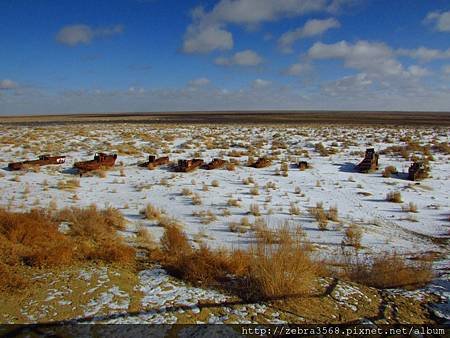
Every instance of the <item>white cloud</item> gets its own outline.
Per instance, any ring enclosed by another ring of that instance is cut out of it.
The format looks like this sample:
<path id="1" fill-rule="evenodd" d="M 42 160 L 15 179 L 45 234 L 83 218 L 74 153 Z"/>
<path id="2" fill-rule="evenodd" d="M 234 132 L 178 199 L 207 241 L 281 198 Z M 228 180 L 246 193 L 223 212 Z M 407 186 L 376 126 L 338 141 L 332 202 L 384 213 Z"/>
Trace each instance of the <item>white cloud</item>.
<path id="1" fill-rule="evenodd" d="M 232 57 L 226 58 L 228 57 L 219 57 L 214 60 L 217 65 L 226 66 L 236 65 L 239 66 L 258 66 L 263 62 L 263 58 L 255 52 L 251 50 L 246 50 L 235 53 Z"/>
<path id="2" fill-rule="evenodd" d="M 202 6 L 195 8 L 192 12 L 192 22 L 188 27 L 184 37 L 182 50 L 187 53 L 207 53 L 216 50 L 225 50 L 233 48 L 233 36 L 227 29 L 227 25 L 231 24 L 238 25 L 243 25 L 249 27 L 256 27 L 264 22 L 275 21 L 283 18 L 300 16 L 314 12 L 327 12 L 334 11 L 349 3 L 355 2 L 357 0 L 221 0 L 209 11 L 205 11 Z"/>
<path id="3" fill-rule="evenodd" d="M 450 11 L 443 12 L 437 11 L 432 12 L 428 13 L 424 20 L 425 23 L 432 24 L 435 30 L 439 31 L 440 32 L 450 32 Z"/>
<path id="4" fill-rule="evenodd" d="M 434 60 L 450 58 L 450 48 L 446 50 L 431 49 L 424 47 L 420 47 L 416 49 L 399 49 L 396 53 L 401 56 L 407 56 L 416 59 L 418 59 L 424 62 L 429 62 Z"/>
<path id="5" fill-rule="evenodd" d="M 292 52 L 292 45 L 299 39 L 311 37 L 320 35 L 330 29 L 340 27 L 340 23 L 334 18 L 319 20 L 321 19 L 312 19 L 307 21 L 304 26 L 290 31 L 286 32 L 279 38 L 278 43 L 280 47 L 283 52 Z"/>
<path id="6" fill-rule="evenodd" d="M 427 73 L 423 70 L 419 70 L 420 67 L 416 66 L 405 69 L 401 63 L 395 59 L 395 53 L 390 47 L 383 43 L 375 42 L 371 42 L 360 40 L 353 44 L 343 41 L 332 44 L 325 44 L 320 42 L 316 43 L 308 50 L 307 55 L 310 60 L 325 59 L 341 59 L 346 67 L 361 71 L 373 77 L 379 78 L 400 76 L 405 77 L 420 77 Z"/>
<path id="7" fill-rule="evenodd" d="M 271 85 L 271 81 L 262 79 L 257 78 L 259 79 L 255 79 L 252 83 L 252 87 L 255 88 L 263 88 L 267 87 Z"/>
<path id="8" fill-rule="evenodd" d="M 306 14 L 315 11 L 325 10 L 328 2 L 327 0 L 221 0 L 210 12 L 204 14 L 203 20 L 216 22 L 253 25 L 268 21 L 273 21 L 285 17 L 292 17 Z"/>
<path id="9" fill-rule="evenodd" d="M 202 77 L 201 78 L 197 78 L 190 81 L 189 81 L 188 85 L 191 86 L 199 87 L 200 86 L 204 86 L 210 84 L 210 80 L 208 78 Z"/>
<path id="10" fill-rule="evenodd" d="M 109 27 L 103 27 L 93 28 L 87 25 L 83 24 L 75 24 L 66 26 L 60 29 L 56 36 L 56 40 L 60 43 L 70 46 L 75 46 L 79 44 L 89 44 L 93 39 L 114 36 L 122 33 L 124 29 L 122 25 L 117 25 Z"/>
<path id="11" fill-rule="evenodd" d="M 311 70 L 311 66 L 309 64 L 305 63 L 296 63 L 294 64 L 293 64 L 285 70 L 282 72 L 286 75 L 293 76 L 298 76 L 306 72 L 308 72 Z"/>
<path id="12" fill-rule="evenodd" d="M 369 87 L 373 84 L 372 80 L 368 78 L 367 74 L 363 73 L 360 73 L 355 76 L 347 76 L 342 78 L 338 80 L 327 83 L 322 86 L 322 90 L 327 94 L 331 96 L 335 96 L 348 95 L 348 94 L 362 96 L 367 95 L 367 91 Z"/>
<path id="13" fill-rule="evenodd" d="M 230 50 L 233 46 L 233 38 L 231 33 L 223 29 L 218 25 L 214 25 L 205 27 L 194 25 L 190 25 L 185 35 L 182 49 L 186 53 L 206 53 L 215 50 Z"/>
<path id="14" fill-rule="evenodd" d="M 414 77 L 421 77 L 426 76 L 430 74 L 430 71 L 425 68 L 415 65 L 410 65 L 407 70 L 408 74 L 409 74 Z"/>
<path id="15" fill-rule="evenodd" d="M 18 84 L 13 81 L 8 79 L 5 79 L 0 81 L 0 90 L 4 90 L 15 89 L 18 87 Z"/>

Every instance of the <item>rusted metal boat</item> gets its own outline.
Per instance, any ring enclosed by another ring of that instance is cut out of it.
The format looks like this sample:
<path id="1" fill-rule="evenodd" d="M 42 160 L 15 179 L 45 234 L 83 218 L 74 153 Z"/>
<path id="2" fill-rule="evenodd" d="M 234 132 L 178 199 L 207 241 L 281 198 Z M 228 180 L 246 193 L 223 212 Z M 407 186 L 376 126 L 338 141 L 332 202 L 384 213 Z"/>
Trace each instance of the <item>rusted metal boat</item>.
<path id="1" fill-rule="evenodd" d="M 408 179 L 414 181 L 423 179 L 427 177 L 428 177 L 429 168 L 428 167 L 424 162 L 420 161 L 417 161 L 412 163 L 408 170 Z"/>
<path id="2" fill-rule="evenodd" d="M 169 157 L 164 157 L 156 158 L 156 156 L 154 155 L 149 155 L 148 161 L 141 164 L 139 164 L 139 166 L 144 167 L 146 167 L 150 169 L 153 169 L 157 167 L 162 165 L 169 164 L 170 160 Z"/>
<path id="3" fill-rule="evenodd" d="M 356 167 L 358 171 L 364 173 L 369 173 L 367 172 L 378 170 L 378 166 L 379 154 L 375 152 L 374 148 L 368 148 L 366 150 L 364 159 L 359 163 Z"/>
<path id="4" fill-rule="evenodd" d="M 99 169 L 102 168 L 109 168 L 114 166 L 117 158 L 117 154 L 114 154 L 96 153 L 93 160 L 78 162 L 74 163 L 74 168 L 78 169 L 81 173 Z"/>
<path id="5" fill-rule="evenodd" d="M 272 163 L 272 161 L 266 158 L 259 158 L 257 161 L 250 165 L 251 167 L 258 168 L 262 168 L 270 166 Z"/>
<path id="6" fill-rule="evenodd" d="M 191 160 L 180 159 L 174 169 L 177 172 L 189 172 L 196 169 L 201 166 L 204 162 L 203 159 L 189 159 Z"/>
<path id="7" fill-rule="evenodd" d="M 214 158 L 211 162 L 202 166 L 203 169 L 210 170 L 218 169 L 224 166 L 226 162 L 226 161 L 222 159 Z"/>
<path id="8" fill-rule="evenodd" d="M 37 160 L 28 160 L 26 161 L 9 163 L 8 165 L 8 169 L 11 170 L 20 170 L 25 169 L 28 167 L 36 166 L 53 165 L 57 165 L 65 163 L 66 156 L 60 156 L 40 155 Z"/>

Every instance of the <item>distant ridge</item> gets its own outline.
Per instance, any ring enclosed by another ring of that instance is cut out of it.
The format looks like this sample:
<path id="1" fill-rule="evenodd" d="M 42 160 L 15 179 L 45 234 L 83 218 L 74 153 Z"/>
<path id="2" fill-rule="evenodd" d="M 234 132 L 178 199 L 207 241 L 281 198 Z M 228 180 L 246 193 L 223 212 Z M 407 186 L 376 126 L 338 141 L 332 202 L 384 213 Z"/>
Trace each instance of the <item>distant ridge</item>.
<path id="1" fill-rule="evenodd" d="M 411 125 L 450 126 L 450 112 L 413 112 L 391 111 L 275 111 L 263 110 L 265 111 L 202 111 L 168 112 L 110 113 L 92 113 L 57 115 L 4 116 L 0 118 L 0 124 L 20 124 L 33 125 L 44 124 L 99 123 L 129 123 L 190 124 L 194 123 L 199 124 L 340 124 L 363 125 Z"/>

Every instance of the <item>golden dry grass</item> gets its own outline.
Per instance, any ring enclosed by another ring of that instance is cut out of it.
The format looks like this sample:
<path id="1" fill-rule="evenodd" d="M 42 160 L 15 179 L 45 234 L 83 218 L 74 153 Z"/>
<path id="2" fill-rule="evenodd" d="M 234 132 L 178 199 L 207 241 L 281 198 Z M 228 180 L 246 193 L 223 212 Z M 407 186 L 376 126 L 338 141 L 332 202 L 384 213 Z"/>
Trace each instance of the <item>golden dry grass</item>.
<path id="1" fill-rule="evenodd" d="M 402 255 L 395 253 L 382 253 L 372 257 L 362 255 L 354 254 L 347 256 L 344 263 L 342 277 L 358 283 L 382 289 L 391 288 L 399 288 L 414 289 L 425 285 L 430 282 L 433 277 L 433 272 L 431 262 L 425 261 L 409 261 Z"/>
<path id="2" fill-rule="evenodd" d="M 316 274 L 319 269 L 317 264 L 311 260 L 309 247 L 302 236 L 298 236 L 299 232 L 292 234 L 287 227 L 282 227 L 278 236 L 277 245 L 262 235 L 257 235 L 257 240 L 247 251 L 219 249 L 214 250 L 202 245 L 197 249 L 192 247 L 185 233 L 176 227 L 167 227 L 161 239 L 161 250 L 155 250 L 151 256 L 159 261 L 172 275 L 197 285 L 208 286 L 213 286 L 235 292 L 242 298 L 250 300 L 259 300 L 297 296 L 310 290 L 316 279 Z"/>
<path id="3" fill-rule="evenodd" d="M 400 192 L 398 191 L 392 191 L 394 192 L 389 192 L 386 196 L 386 200 L 390 202 L 398 203 L 402 203 L 402 197 Z"/>
<path id="4" fill-rule="evenodd" d="M 21 279 L 19 272 L 24 266 L 33 267 L 54 267 L 72 265 L 85 261 L 100 261 L 108 263 L 133 263 L 135 258 L 134 249 L 125 244 L 121 238 L 116 234 L 115 230 L 124 228 L 125 224 L 124 218 L 116 209 L 110 208 L 103 210 L 99 210 L 94 206 L 86 208 L 67 208 L 59 211 L 40 209 L 35 209 L 28 212 L 13 212 L 0 209 L 0 268 L 3 273 L 0 282 L 0 290 L 15 290 L 23 284 L 14 282 Z M 63 233 L 59 229 L 59 225 L 62 221 L 69 225 L 68 231 Z"/>

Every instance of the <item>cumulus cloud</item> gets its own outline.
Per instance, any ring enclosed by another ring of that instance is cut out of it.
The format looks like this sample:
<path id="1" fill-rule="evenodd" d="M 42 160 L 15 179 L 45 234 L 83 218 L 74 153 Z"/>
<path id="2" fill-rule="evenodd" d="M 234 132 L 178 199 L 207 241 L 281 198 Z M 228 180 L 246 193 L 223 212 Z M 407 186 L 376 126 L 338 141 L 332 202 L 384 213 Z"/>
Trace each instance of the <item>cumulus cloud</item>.
<path id="1" fill-rule="evenodd" d="M 310 71 L 311 69 L 311 65 L 307 63 L 296 63 L 294 64 L 293 64 L 283 71 L 283 74 L 291 76 L 298 76 L 305 73 Z"/>
<path id="2" fill-rule="evenodd" d="M 15 89 L 19 86 L 18 85 L 17 83 L 13 81 L 8 79 L 5 79 L 0 81 L 0 90 L 6 90 Z"/>
<path id="3" fill-rule="evenodd" d="M 231 33 L 225 30 L 219 25 L 213 25 L 205 27 L 194 25 L 190 25 L 185 35 L 182 49 L 186 53 L 206 53 L 215 50 L 230 50 L 233 46 L 233 38 Z"/>
<path id="4" fill-rule="evenodd" d="M 335 81 L 330 82 L 323 85 L 322 88 L 323 92 L 331 96 L 335 96 L 350 95 L 348 94 L 362 96 L 367 95 L 367 91 L 369 87 L 374 83 L 365 73 L 361 73 L 354 76 L 347 76 Z"/>
<path id="5" fill-rule="evenodd" d="M 401 56 L 407 56 L 411 58 L 417 59 L 424 62 L 429 62 L 434 60 L 450 58 L 450 48 L 446 50 L 431 49 L 424 47 L 420 47 L 416 49 L 398 49 L 397 54 Z"/>
<path id="6" fill-rule="evenodd" d="M 319 42 L 315 43 L 307 52 L 307 57 L 312 60 L 323 59 L 342 59 L 345 67 L 355 69 L 363 72 L 373 77 L 379 78 L 390 77 L 419 77 L 428 74 L 424 69 L 418 66 L 411 67 L 407 69 L 395 58 L 395 53 L 390 47 L 383 43 L 360 40 L 353 44 L 343 41 L 332 44 L 326 44 Z"/>
<path id="7" fill-rule="evenodd" d="M 217 65 L 226 66 L 236 65 L 239 66 L 258 66 L 263 62 L 263 58 L 255 52 L 251 50 L 246 50 L 235 53 L 232 57 L 219 57 L 214 60 Z"/>
<path id="8" fill-rule="evenodd" d="M 430 24 L 431 24 L 436 31 L 443 32 L 450 32 L 450 11 L 443 12 L 439 11 L 435 11 L 428 13 L 424 20 L 425 23 Z"/>
<path id="9" fill-rule="evenodd" d="M 60 29 L 56 36 L 56 41 L 62 44 L 70 46 L 75 46 L 79 44 L 89 44 L 93 40 L 97 38 L 102 38 L 109 37 L 123 33 L 124 27 L 121 25 L 117 25 L 109 27 L 103 27 L 93 28 L 87 25 L 83 24 L 75 24 L 66 26 Z"/>
<path id="10" fill-rule="evenodd" d="M 202 6 L 195 8 L 192 12 L 192 22 L 188 27 L 184 37 L 182 50 L 187 53 L 207 53 L 216 50 L 225 50 L 233 48 L 233 38 L 231 33 L 227 29 L 227 25 L 231 24 L 238 25 L 243 25 L 249 27 L 256 27 L 264 22 L 275 21 L 287 17 L 295 17 L 314 12 L 327 12 L 336 10 L 348 3 L 354 2 L 356 0 L 247 0 L 221 0 L 209 11 L 205 11 Z"/>
<path id="11" fill-rule="evenodd" d="M 278 42 L 279 46 L 283 52 L 292 52 L 292 45 L 298 40 L 304 38 L 312 37 L 320 35 L 331 29 L 340 27 L 340 23 L 334 18 L 319 20 L 321 19 L 312 19 L 307 21 L 303 26 L 291 31 L 286 32 L 279 38 Z"/>
<path id="12" fill-rule="evenodd" d="M 271 85 L 271 81 L 258 78 L 259 79 L 255 79 L 252 83 L 252 87 L 255 88 L 263 88 L 267 87 Z"/>

